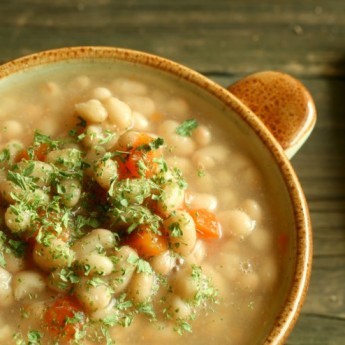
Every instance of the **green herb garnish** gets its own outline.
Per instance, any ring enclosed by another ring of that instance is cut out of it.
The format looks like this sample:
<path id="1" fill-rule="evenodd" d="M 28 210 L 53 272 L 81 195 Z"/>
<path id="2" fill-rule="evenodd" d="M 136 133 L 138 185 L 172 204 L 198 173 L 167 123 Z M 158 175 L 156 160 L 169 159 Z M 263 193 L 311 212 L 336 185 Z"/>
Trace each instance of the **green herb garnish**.
<path id="1" fill-rule="evenodd" d="M 198 127 L 198 122 L 194 119 L 190 119 L 186 120 L 180 125 L 176 128 L 176 133 L 181 136 L 190 137 L 192 133 L 192 131 Z"/>

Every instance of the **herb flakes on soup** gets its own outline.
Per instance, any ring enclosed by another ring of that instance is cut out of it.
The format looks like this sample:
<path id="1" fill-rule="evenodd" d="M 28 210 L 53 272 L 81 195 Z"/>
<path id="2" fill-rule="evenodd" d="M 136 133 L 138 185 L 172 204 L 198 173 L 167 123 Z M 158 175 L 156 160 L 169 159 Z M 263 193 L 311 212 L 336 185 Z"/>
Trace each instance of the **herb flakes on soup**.
<path id="1" fill-rule="evenodd" d="M 265 187 L 261 174 L 245 152 L 230 144 L 210 126 L 206 117 L 182 98 L 149 84 L 120 77 L 104 79 L 91 74 L 87 76 L 45 82 L 22 98 L 20 106 L 9 108 L 9 119 L 22 129 L 19 136 L 12 134 L 9 127 L 0 139 L 0 193 L 1 203 L 0 254 L 0 343 L 41 345 L 70 344 L 207 344 L 214 342 L 225 344 L 247 344 L 250 338 L 243 330 L 251 323 L 258 325 L 268 312 L 265 307 L 275 287 L 279 273 L 275 245 L 274 222 L 263 191 Z M 21 114 L 25 107 L 29 115 L 27 120 Z"/>

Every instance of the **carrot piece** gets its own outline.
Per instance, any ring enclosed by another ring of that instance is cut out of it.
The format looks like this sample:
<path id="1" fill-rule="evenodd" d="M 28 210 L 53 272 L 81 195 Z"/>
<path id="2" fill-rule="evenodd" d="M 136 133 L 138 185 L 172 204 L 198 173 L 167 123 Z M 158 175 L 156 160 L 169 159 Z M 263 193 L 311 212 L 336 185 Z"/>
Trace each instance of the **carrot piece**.
<path id="1" fill-rule="evenodd" d="M 60 336 L 66 341 L 72 340 L 74 336 L 78 329 L 82 327 L 84 320 L 84 314 L 78 314 L 82 316 L 77 318 L 76 319 L 76 314 L 81 312 L 82 313 L 81 308 L 77 302 L 70 297 L 61 297 L 55 301 L 53 305 L 47 309 L 44 315 L 44 321 L 50 332 L 55 336 Z"/>
<path id="2" fill-rule="evenodd" d="M 44 143 L 43 143 L 34 149 L 33 156 L 33 158 L 34 160 L 45 161 L 45 159 L 47 155 L 49 147 L 48 144 Z M 17 161 L 15 162 L 19 162 L 24 159 L 27 160 L 31 159 L 30 158 L 29 153 L 27 149 L 24 149 L 18 153 L 15 160 Z"/>
<path id="3" fill-rule="evenodd" d="M 146 178 L 151 178 L 157 171 L 158 164 L 154 160 L 159 157 L 163 154 L 161 148 L 156 149 L 152 149 L 148 151 L 144 150 L 143 146 L 150 144 L 154 139 L 150 136 L 142 132 L 134 142 L 132 147 L 129 152 L 125 154 L 118 158 L 119 176 L 120 179 L 129 178 L 138 178 L 142 177 L 142 173 Z M 145 167 L 145 171 L 141 172 L 140 164 L 142 163 Z"/>
<path id="4" fill-rule="evenodd" d="M 188 211 L 195 223 L 196 229 L 199 237 L 205 239 L 217 239 L 221 238 L 222 234 L 221 224 L 220 224 L 215 215 L 215 214 L 205 209 L 192 209 Z"/>
<path id="5" fill-rule="evenodd" d="M 124 243 L 128 245 L 137 251 L 140 257 L 147 258 L 159 255 L 168 249 L 168 242 L 167 237 L 157 234 L 153 232 L 145 226 L 140 226 L 139 229 L 131 233 L 126 239 Z"/>

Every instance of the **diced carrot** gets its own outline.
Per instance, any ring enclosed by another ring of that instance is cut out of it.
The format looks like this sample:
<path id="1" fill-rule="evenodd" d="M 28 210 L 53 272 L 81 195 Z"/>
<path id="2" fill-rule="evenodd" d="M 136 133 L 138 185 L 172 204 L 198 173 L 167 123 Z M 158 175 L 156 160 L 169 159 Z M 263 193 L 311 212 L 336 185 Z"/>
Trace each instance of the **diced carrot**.
<path id="1" fill-rule="evenodd" d="M 164 115 L 160 112 L 157 111 L 153 113 L 150 117 L 150 121 L 154 122 L 158 122 L 162 121 L 162 120 L 164 117 Z"/>
<path id="2" fill-rule="evenodd" d="M 52 335 L 61 337 L 63 340 L 68 341 L 72 339 L 79 328 L 80 329 L 82 326 L 84 321 L 82 312 L 81 308 L 77 302 L 70 297 L 61 297 L 54 302 L 54 304 L 47 309 L 44 315 L 44 321 L 49 331 Z M 78 312 L 78 318 L 75 317 Z"/>
<path id="3" fill-rule="evenodd" d="M 192 209 L 187 211 L 192 217 L 195 223 L 197 233 L 200 238 L 207 239 L 217 239 L 221 238 L 222 234 L 221 224 L 220 224 L 215 215 L 215 214 L 205 209 Z"/>
<path id="4" fill-rule="evenodd" d="M 167 237 L 157 234 L 153 232 L 145 226 L 140 226 L 139 229 L 133 232 L 128 236 L 124 242 L 124 244 L 128 245 L 137 251 L 140 257 L 147 258 L 159 255 L 168 249 L 168 242 Z"/>
<path id="5" fill-rule="evenodd" d="M 141 133 L 134 142 L 132 147 L 129 152 L 119 157 L 117 161 L 118 163 L 119 179 L 130 178 L 139 178 L 143 176 L 147 178 L 151 178 L 157 171 L 158 165 L 154 160 L 162 155 L 162 149 L 160 148 L 147 151 L 142 147 L 149 144 L 155 139 L 145 133 Z M 140 165 L 142 162 L 145 169 L 145 171 L 141 171 Z"/>
<path id="6" fill-rule="evenodd" d="M 38 146 L 38 147 L 34 149 L 33 156 L 33 158 L 34 160 L 45 161 L 45 159 L 47 155 L 49 147 L 48 144 L 44 143 L 43 143 Z M 29 153 L 27 149 L 24 149 L 18 153 L 15 160 L 18 162 L 24 159 L 27 160 L 31 159 L 30 158 Z"/>

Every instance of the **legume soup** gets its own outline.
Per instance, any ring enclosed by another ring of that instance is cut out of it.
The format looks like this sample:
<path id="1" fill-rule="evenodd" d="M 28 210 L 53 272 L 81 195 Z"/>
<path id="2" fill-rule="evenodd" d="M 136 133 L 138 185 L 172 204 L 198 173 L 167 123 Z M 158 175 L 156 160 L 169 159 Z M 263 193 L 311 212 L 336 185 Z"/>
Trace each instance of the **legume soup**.
<path id="1" fill-rule="evenodd" d="M 0 344 L 186 344 L 259 344 L 272 323 L 272 317 L 278 307 L 273 301 L 285 292 L 284 275 L 289 244 L 282 209 L 274 197 L 274 187 L 252 152 L 247 149 L 239 135 L 222 118 L 221 109 L 205 106 L 201 100 L 174 85 L 135 73 L 125 73 L 120 70 L 100 69 L 91 66 L 73 66 L 42 73 L 34 80 L 18 82 L 0 90 L 0 167 L 1 226 L 0 235 Z"/>

